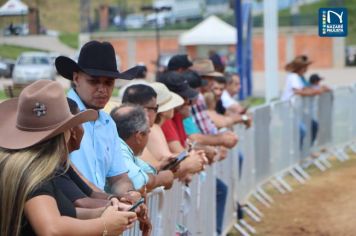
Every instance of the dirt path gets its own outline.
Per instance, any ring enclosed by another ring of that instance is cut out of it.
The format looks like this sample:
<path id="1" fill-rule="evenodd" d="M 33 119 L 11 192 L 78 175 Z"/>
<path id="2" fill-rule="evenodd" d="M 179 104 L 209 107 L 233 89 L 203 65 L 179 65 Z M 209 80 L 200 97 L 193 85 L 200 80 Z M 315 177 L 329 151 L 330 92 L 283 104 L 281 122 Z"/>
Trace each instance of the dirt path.
<path id="1" fill-rule="evenodd" d="M 286 194 L 276 193 L 272 195 L 275 202 L 270 209 L 257 204 L 258 207 L 264 214 L 262 222 L 257 224 L 250 221 L 257 231 L 258 235 L 289 236 L 299 235 L 338 236 L 351 236 L 356 235 L 356 154 L 349 161 L 342 163 L 335 161 L 332 168 L 326 172 L 322 173 L 315 169 L 307 171 L 312 174 L 312 179 L 303 185 L 293 183 L 294 192 Z"/>

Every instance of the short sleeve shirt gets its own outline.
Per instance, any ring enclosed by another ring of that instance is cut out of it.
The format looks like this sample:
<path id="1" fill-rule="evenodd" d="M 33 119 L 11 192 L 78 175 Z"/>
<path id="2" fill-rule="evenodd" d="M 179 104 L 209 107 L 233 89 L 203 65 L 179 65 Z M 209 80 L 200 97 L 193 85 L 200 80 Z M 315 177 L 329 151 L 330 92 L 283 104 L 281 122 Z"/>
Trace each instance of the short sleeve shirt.
<path id="1" fill-rule="evenodd" d="M 137 190 L 141 189 L 144 186 L 148 183 L 149 179 L 149 177 L 145 171 L 139 166 L 141 165 L 148 164 L 141 160 L 139 163 L 138 159 L 139 160 L 134 154 L 132 150 L 125 142 L 125 141 L 121 140 L 122 151 L 122 155 L 126 165 L 128 168 L 128 176 L 133 184 L 134 188 Z M 146 166 L 145 166 L 145 168 L 150 168 Z"/>
<path id="2" fill-rule="evenodd" d="M 301 89 L 305 87 L 305 86 L 301 78 L 298 74 L 294 73 L 289 73 L 286 78 L 286 81 L 283 93 L 281 99 L 284 101 L 290 100 L 293 96 L 294 94 L 294 89 Z"/>
<path id="3" fill-rule="evenodd" d="M 34 191 L 30 193 L 27 199 L 28 200 L 29 200 L 35 197 L 43 195 L 47 195 L 52 197 L 54 198 L 56 202 L 61 216 L 77 217 L 76 216 L 76 212 L 75 208 L 73 204 L 64 194 L 58 186 L 55 181 L 58 176 L 57 176 L 52 179 L 45 182 L 38 186 Z M 36 235 L 32 227 L 24 215 L 23 220 L 23 222 L 20 235 L 29 236 Z"/>
<path id="4" fill-rule="evenodd" d="M 167 120 L 162 124 L 161 128 L 166 139 L 167 143 L 174 141 L 179 141 L 179 136 L 174 127 L 173 121 L 171 120 Z"/>
<path id="5" fill-rule="evenodd" d="M 57 185 L 68 199 L 72 202 L 74 202 L 79 199 L 83 198 L 88 197 L 92 194 L 93 190 L 81 179 L 73 169 L 72 167 L 68 167 L 70 168 L 64 173 L 58 176 L 55 180 L 56 185 Z M 62 171 L 64 171 L 64 168 L 62 168 Z"/>
<path id="6" fill-rule="evenodd" d="M 97 120 L 83 123 L 84 133 L 79 150 L 74 151 L 70 154 L 70 158 L 75 167 L 79 170 L 82 175 L 99 188 L 103 190 L 106 182 L 106 178 L 116 176 L 128 172 L 128 170 L 122 157 L 122 154 L 120 146 L 120 139 L 114 122 L 108 114 L 101 110 L 98 110 L 99 115 Z M 72 88 L 68 93 L 68 97 L 74 100 L 78 105 L 80 112 L 87 109 L 76 92 Z"/>
<path id="7" fill-rule="evenodd" d="M 175 113 L 174 117 L 170 120 L 166 120 L 162 125 L 161 128 L 163 132 L 168 143 L 174 141 L 179 141 L 184 148 L 186 140 L 187 139 L 187 135 L 185 132 L 183 125 L 183 120 L 182 116 L 178 113 Z"/>
<path id="8" fill-rule="evenodd" d="M 194 121 L 193 117 L 191 116 L 188 117 L 183 120 L 184 129 L 187 135 L 189 136 L 193 134 L 200 134 L 201 132 L 198 127 Z"/>
<path id="9" fill-rule="evenodd" d="M 221 97 L 222 106 L 227 109 L 228 108 L 233 105 L 239 103 L 226 91 L 228 90 L 224 90 Z"/>
<path id="10" fill-rule="evenodd" d="M 196 104 L 192 105 L 191 109 L 194 121 L 197 125 L 203 134 L 215 134 L 219 131 L 215 125 L 208 115 L 206 111 L 207 111 L 207 107 L 204 98 L 204 96 L 200 93 L 196 102 Z"/>

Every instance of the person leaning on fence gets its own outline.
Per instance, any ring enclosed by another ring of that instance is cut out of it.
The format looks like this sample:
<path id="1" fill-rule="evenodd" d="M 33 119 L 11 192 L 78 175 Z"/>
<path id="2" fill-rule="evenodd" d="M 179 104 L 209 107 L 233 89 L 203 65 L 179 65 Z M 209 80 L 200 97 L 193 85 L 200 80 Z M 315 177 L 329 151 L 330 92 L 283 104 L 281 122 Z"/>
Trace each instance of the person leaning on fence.
<path id="1" fill-rule="evenodd" d="M 132 182 L 136 190 L 140 190 L 144 194 L 152 190 L 157 187 L 162 186 L 166 189 L 170 189 L 173 183 L 174 177 L 173 172 L 169 170 L 165 170 L 157 172 L 157 170 L 149 165 L 138 157 L 141 155 L 147 143 L 150 131 L 150 127 L 145 112 L 141 106 L 129 104 L 125 104 L 112 110 L 110 114 L 116 124 L 118 133 L 123 140 L 121 143 L 124 160 L 129 169 L 128 175 Z"/>
<path id="2" fill-rule="evenodd" d="M 130 103 L 139 105 L 144 107 L 149 118 L 150 122 L 157 122 L 157 113 L 167 112 L 177 106 L 181 103 L 181 99 L 170 93 L 168 89 L 153 85 L 152 87 L 147 85 L 140 84 L 129 86 L 123 97 L 123 103 Z M 149 135 L 148 143 L 142 154 L 141 158 L 156 168 L 157 171 L 161 171 L 162 167 L 173 161 L 178 153 L 174 153 L 170 152 L 167 142 L 158 124 L 151 124 L 151 131 Z M 175 177 L 182 178 L 190 173 L 200 171 L 203 167 L 199 153 L 197 154 L 191 153 L 186 160 L 185 160 L 179 165 L 175 171 Z M 161 116 L 160 122 L 164 122 L 164 121 Z M 170 99 L 162 100 L 163 97 Z M 156 89 L 160 87 L 156 92 L 153 87 Z M 156 107 L 153 112 L 153 107 Z M 158 105 L 157 102 L 161 102 Z M 157 148 L 158 145 L 161 148 Z"/>
<path id="3" fill-rule="evenodd" d="M 187 80 L 187 72 L 181 73 L 173 72 L 169 72 L 160 78 L 163 83 L 173 92 L 178 94 L 186 100 L 183 105 L 175 109 L 175 119 L 172 120 L 176 127 L 180 127 L 182 122 L 184 133 L 181 128 L 179 134 L 179 139 L 177 139 L 181 144 L 186 142 L 187 136 L 190 142 L 205 146 L 219 146 L 230 147 L 235 145 L 237 140 L 233 140 L 236 136 L 230 132 L 215 134 L 203 134 L 193 119 L 191 112 L 191 106 L 195 104 L 197 91 L 194 91 L 195 96 L 191 98 L 187 96 L 185 90 L 190 87 L 190 91 L 192 89 L 190 85 Z M 207 84 L 199 77 L 197 77 L 192 86 L 196 87 L 195 90 L 205 84 Z M 211 160 L 211 151 L 205 150 L 208 158 Z M 170 148 L 174 148 L 174 144 L 173 142 Z M 179 152 L 179 150 L 172 150 L 175 152 Z M 191 74 L 189 71 L 189 77 Z M 174 143 L 179 144 L 177 142 Z"/>
<path id="4" fill-rule="evenodd" d="M 313 64 L 305 54 L 298 56 L 292 61 L 285 66 L 286 71 L 288 72 L 282 97 L 283 102 L 288 100 L 295 95 L 304 96 L 312 96 L 319 95 L 330 90 L 325 87 L 315 88 L 309 86 L 309 84 L 305 77 L 305 73 L 306 73 L 310 64 Z"/>
<path id="5" fill-rule="evenodd" d="M 132 204 L 141 199 L 141 194 L 135 190 L 127 174 L 128 170 L 121 156 L 120 143 L 120 139 L 117 133 L 116 126 L 114 122 L 110 116 L 102 110 L 108 102 L 112 94 L 116 78 L 131 79 L 135 77 L 137 72 L 137 68 L 132 68 L 122 73 L 118 72 L 116 61 L 114 48 L 110 43 L 106 42 L 90 41 L 83 46 L 79 55 L 78 63 L 67 57 L 61 56 L 55 59 L 55 63 L 58 73 L 65 78 L 72 81 L 72 87 L 67 95 L 77 103 L 81 111 L 91 108 L 98 112 L 98 118 L 93 122 L 87 122 L 83 124 L 84 134 L 79 150 L 75 151 L 70 154 L 71 161 L 83 176 L 93 184 L 90 186 L 98 191 L 103 191 L 107 180 L 113 194 Z M 141 221 L 145 221 L 146 213 L 143 205 L 139 214 Z"/>
<path id="6" fill-rule="evenodd" d="M 67 171 L 63 174 L 59 176 L 55 179 L 55 183 L 68 199 L 73 203 L 75 207 L 84 208 L 96 208 L 105 207 L 115 198 L 106 193 L 94 191 L 82 178 L 77 172 L 72 165 L 69 164 Z M 79 149 L 82 138 L 84 133 L 84 128 L 80 125 L 70 128 L 70 136 L 67 144 L 68 152 L 69 153 Z M 75 101 L 67 97 L 68 104 L 72 115 L 77 115 L 80 111 Z M 124 204 L 115 199 L 118 203 L 118 210 L 126 210 L 130 208 L 130 205 Z M 62 166 L 61 169 L 65 169 Z M 110 196 L 112 198 L 109 200 Z"/>
<path id="7" fill-rule="evenodd" d="M 115 52 L 111 44 L 106 42 L 101 43 L 96 41 L 91 41 L 84 45 L 81 50 L 77 63 L 69 58 L 62 56 L 58 57 L 55 62 L 57 70 L 63 77 L 72 81 L 74 86 L 68 93 L 68 97 L 74 100 L 78 105 L 80 110 L 84 110 L 90 108 L 97 110 L 99 115 L 97 120 L 92 123 L 85 123 L 83 127 L 85 131 L 84 136 L 82 140 L 80 149 L 71 154 L 71 160 L 75 166 L 86 178 L 100 189 L 104 188 L 107 177 L 114 193 L 122 195 L 133 189 L 133 187 L 127 176 L 127 169 L 120 156 L 120 146 L 115 124 L 109 116 L 101 110 L 109 100 L 111 96 L 116 78 L 132 79 L 131 70 L 123 73 L 119 73 L 116 68 Z"/>
<path id="8" fill-rule="evenodd" d="M 285 68 L 288 73 L 286 80 L 286 84 L 285 85 L 283 94 L 281 99 L 284 101 L 290 100 L 293 96 L 297 95 L 302 96 L 316 96 L 331 90 L 325 86 L 317 87 L 310 86 L 309 82 L 305 78 L 305 74 L 307 71 L 310 64 L 312 63 L 306 55 L 300 55 L 302 56 L 297 56 L 294 60 L 286 65 Z M 307 125 L 301 120 L 299 124 L 300 136 L 300 148 L 303 149 L 303 144 L 304 138 L 306 134 Z M 316 138 L 317 133 L 318 129 L 318 122 L 314 119 L 312 119 L 311 127 L 312 129 L 312 133 L 311 144 L 313 144 Z"/>
<path id="9" fill-rule="evenodd" d="M 194 60 L 192 70 L 195 70 L 200 75 L 201 79 L 206 80 L 206 85 L 199 88 L 199 95 L 196 104 L 192 104 L 192 112 L 194 120 L 200 129 L 203 135 L 204 134 L 216 135 L 218 131 L 216 127 L 212 121 L 207 113 L 207 108 L 203 94 L 212 91 L 212 87 L 214 80 L 214 78 L 224 76 L 220 73 L 216 72 L 212 64 L 211 60 L 207 59 Z M 222 226 L 225 204 L 227 197 L 227 193 L 228 189 L 226 184 L 220 179 L 216 177 L 216 207 L 217 205 L 216 216 L 217 232 L 219 235 L 222 231 Z M 231 146 L 225 144 L 224 147 L 231 148 L 236 145 L 237 141 L 237 137 L 232 131 L 227 131 L 219 135 L 226 135 L 226 141 L 231 142 Z M 226 152 L 224 155 L 226 156 Z"/>
<path id="10" fill-rule="evenodd" d="M 224 79 L 225 77 L 226 82 L 226 86 L 221 96 L 221 100 L 222 106 L 226 109 L 225 114 L 228 115 L 232 115 L 237 114 L 242 115 L 246 114 L 247 110 L 247 108 L 242 106 L 235 98 L 239 93 L 241 88 L 241 84 L 239 75 L 235 73 L 226 73 Z"/>
<path id="11" fill-rule="evenodd" d="M 70 135 L 70 129 L 84 122 L 97 120 L 97 111 L 89 109 L 73 116 L 70 112 L 65 96 L 63 87 L 57 82 L 45 80 L 40 80 L 28 86 L 22 91 L 18 99 L 10 99 L 0 104 L 0 208 L 0 234 L 5 236 L 14 235 L 88 235 L 119 234 L 131 226 L 136 219 L 136 214 L 132 212 L 119 212 L 116 205 L 107 207 L 103 212 L 92 219 L 88 218 L 89 211 L 77 208 L 71 202 L 58 187 L 55 180 L 62 174 L 60 167 L 66 170 L 68 154 L 67 145 Z"/>
<path id="12" fill-rule="evenodd" d="M 135 84 L 128 87 L 123 95 L 122 99 L 122 103 L 125 104 L 127 103 L 134 104 L 141 106 L 145 111 L 148 118 L 150 127 L 152 128 L 154 124 L 156 119 L 159 106 L 157 103 L 157 94 L 152 87 L 145 83 L 143 84 Z M 143 152 L 143 156 L 150 158 L 143 158 L 143 160 L 147 162 L 155 168 L 159 170 L 161 166 L 164 166 L 164 161 L 161 161 L 165 158 L 158 157 L 154 157 L 150 152 L 146 146 Z M 150 133 L 150 137 L 151 135 L 153 133 Z"/>
<path id="13" fill-rule="evenodd" d="M 322 77 L 321 77 L 317 74 L 312 74 L 309 78 L 309 86 L 312 88 L 319 89 L 324 88 L 325 92 L 331 91 L 332 90 L 328 87 L 324 85 L 319 84 L 325 79 Z"/>
<path id="14" fill-rule="evenodd" d="M 175 93 L 170 91 L 163 83 L 156 82 L 151 84 L 151 87 L 158 93 L 157 101 L 160 106 L 153 130 L 147 147 L 155 155 L 161 156 L 159 155 L 175 156 L 184 151 L 186 147 L 184 138 L 186 138 L 183 127 L 177 123 L 181 118 L 176 111 L 182 108 L 187 100 Z M 188 157 L 180 164 L 175 174 L 180 180 L 189 179 L 191 175 L 201 171 L 206 163 L 206 160 L 204 151 L 196 151 L 191 150 Z M 163 151 L 155 149 L 156 143 L 161 143 Z M 190 93 L 185 90 L 184 94 Z M 184 140 L 184 144 L 182 145 L 182 140 Z"/>

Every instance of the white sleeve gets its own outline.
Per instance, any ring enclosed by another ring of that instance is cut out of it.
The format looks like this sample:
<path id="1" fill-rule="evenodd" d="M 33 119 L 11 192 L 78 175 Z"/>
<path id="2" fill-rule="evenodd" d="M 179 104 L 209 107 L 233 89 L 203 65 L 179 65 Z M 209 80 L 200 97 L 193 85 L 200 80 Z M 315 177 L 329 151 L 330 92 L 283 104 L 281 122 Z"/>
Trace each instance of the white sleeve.
<path id="1" fill-rule="evenodd" d="M 222 95 L 221 98 L 222 104 L 224 108 L 229 108 L 231 105 L 239 103 L 237 101 L 230 96 L 226 90 L 224 90 Z"/>
<path id="2" fill-rule="evenodd" d="M 289 78 L 290 84 L 292 89 L 302 89 L 304 86 L 302 82 L 300 77 L 296 74 L 290 74 L 288 80 Z"/>

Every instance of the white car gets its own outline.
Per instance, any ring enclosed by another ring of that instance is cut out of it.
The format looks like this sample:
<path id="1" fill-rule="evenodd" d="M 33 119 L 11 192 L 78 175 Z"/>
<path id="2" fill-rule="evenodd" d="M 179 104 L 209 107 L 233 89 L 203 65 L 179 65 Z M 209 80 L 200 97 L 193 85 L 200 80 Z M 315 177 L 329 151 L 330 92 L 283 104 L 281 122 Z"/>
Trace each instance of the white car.
<path id="1" fill-rule="evenodd" d="M 128 28 L 134 29 L 138 29 L 143 27 L 145 23 L 145 17 L 143 15 L 137 14 L 131 14 L 127 16 L 125 20 L 125 26 Z"/>
<path id="2" fill-rule="evenodd" d="M 49 54 L 44 52 L 25 52 L 20 55 L 17 60 L 15 64 L 12 76 L 14 84 L 28 84 L 37 80 L 46 79 L 51 80 L 55 80 L 56 72 L 52 62 Z"/>

